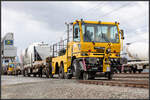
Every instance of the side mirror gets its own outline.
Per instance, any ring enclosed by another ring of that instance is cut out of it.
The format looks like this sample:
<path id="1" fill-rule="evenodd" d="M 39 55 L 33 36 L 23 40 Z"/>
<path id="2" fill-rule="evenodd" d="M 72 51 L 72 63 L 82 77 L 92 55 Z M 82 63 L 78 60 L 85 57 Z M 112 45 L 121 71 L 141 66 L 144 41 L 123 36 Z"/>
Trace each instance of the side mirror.
<path id="1" fill-rule="evenodd" d="M 78 28 L 75 28 L 75 34 L 74 38 L 78 38 Z"/>
<path id="2" fill-rule="evenodd" d="M 124 39 L 124 31 L 122 30 L 120 30 L 121 34 L 121 39 Z"/>

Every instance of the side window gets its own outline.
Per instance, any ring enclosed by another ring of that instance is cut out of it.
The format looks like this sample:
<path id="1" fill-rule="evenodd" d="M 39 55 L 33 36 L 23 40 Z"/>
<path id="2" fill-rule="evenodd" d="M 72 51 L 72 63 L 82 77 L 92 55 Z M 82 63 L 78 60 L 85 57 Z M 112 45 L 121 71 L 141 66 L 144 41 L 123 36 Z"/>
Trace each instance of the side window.
<path id="1" fill-rule="evenodd" d="M 112 42 L 119 42 L 119 36 L 117 30 L 117 26 L 111 26 L 110 29 L 110 31 Z"/>
<path id="2" fill-rule="evenodd" d="M 76 24 L 74 26 L 74 34 L 73 32 L 74 36 L 73 35 L 74 39 L 73 40 L 77 42 L 80 41 L 80 35 L 79 26 L 80 25 Z"/>
<path id="3" fill-rule="evenodd" d="M 84 40 L 88 42 L 90 42 L 94 40 L 94 26 L 87 26 L 86 33 L 84 36 Z"/>

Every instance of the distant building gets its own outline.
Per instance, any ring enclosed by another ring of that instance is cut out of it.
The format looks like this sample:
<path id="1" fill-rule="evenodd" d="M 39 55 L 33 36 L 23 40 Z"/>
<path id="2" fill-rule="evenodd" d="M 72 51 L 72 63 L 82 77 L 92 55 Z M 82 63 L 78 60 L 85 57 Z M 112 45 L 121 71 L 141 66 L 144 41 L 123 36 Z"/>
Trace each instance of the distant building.
<path id="1" fill-rule="evenodd" d="M 17 57 L 17 49 L 14 45 L 14 34 L 12 33 L 8 33 L 2 38 L 1 45 L 1 49 L 2 63 L 3 67 L 4 66 L 11 62 L 14 62 L 15 60 L 16 55 Z"/>

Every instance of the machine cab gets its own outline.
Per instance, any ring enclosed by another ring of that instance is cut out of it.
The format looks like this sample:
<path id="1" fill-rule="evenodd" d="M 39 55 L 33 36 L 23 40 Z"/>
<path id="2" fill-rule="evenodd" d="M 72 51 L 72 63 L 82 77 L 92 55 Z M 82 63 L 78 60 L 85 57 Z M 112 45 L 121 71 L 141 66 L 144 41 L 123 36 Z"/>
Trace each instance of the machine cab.
<path id="1" fill-rule="evenodd" d="M 116 52 L 120 53 L 120 36 L 122 40 L 123 38 L 123 30 L 119 30 L 119 26 L 118 28 L 119 23 L 115 22 L 108 22 L 92 21 L 86 21 L 80 20 L 82 21 L 76 20 L 77 21 L 73 23 L 73 41 L 76 43 L 78 43 L 78 49 L 74 50 L 76 53 L 76 51 L 85 52 L 89 52 L 89 51 L 98 53 L 96 49 L 103 48 L 104 48 L 110 43 L 112 44 L 111 47 L 112 52 Z"/>

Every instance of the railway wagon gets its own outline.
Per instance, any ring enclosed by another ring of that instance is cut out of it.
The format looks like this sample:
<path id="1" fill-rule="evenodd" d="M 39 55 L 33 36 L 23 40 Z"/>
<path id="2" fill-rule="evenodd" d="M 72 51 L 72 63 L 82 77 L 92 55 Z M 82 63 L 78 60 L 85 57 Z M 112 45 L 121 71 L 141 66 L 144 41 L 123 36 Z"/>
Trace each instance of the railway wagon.
<path id="1" fill-rule="evenodd" d="M 51 56 L 50 51 L 50 46 L 47 44 L 43 42 L 36 42 L 38 43 L 34 43 L 29 46 L 29 47 L 24 50 L 21 56 L 22 63 L 23 69 L 22 67 L 22 72 L 23 76 L 29 76 L 33 75 L 35 78 L 37 74 L 38 75 L 40 76 L 38 77 L 42 77 L 42 75 L 46 75 L 46 77 L 49 77 L 49 70 L 50 54 Z"/>
<path id="2" fill-rule="evenodd" d="M 148 45 L 150 44 L 143 42 L 133 42 L 131 43 L 127 43 L 124 47 L 123 52 L 124 50 L 124 55 L 122 55 L 122 59 L 124 59 L 124 63 L 121 65 L 120 65 L 117 67 L 117 71 L 115 72 L 119 71 L 120 73 L 124 72 L 125 73 L 136 73 L 136 72 L 140 73 L 145 69 L 147 69 L 148 71 L 149 67 L 149 62 L 148 49 Z"/>

